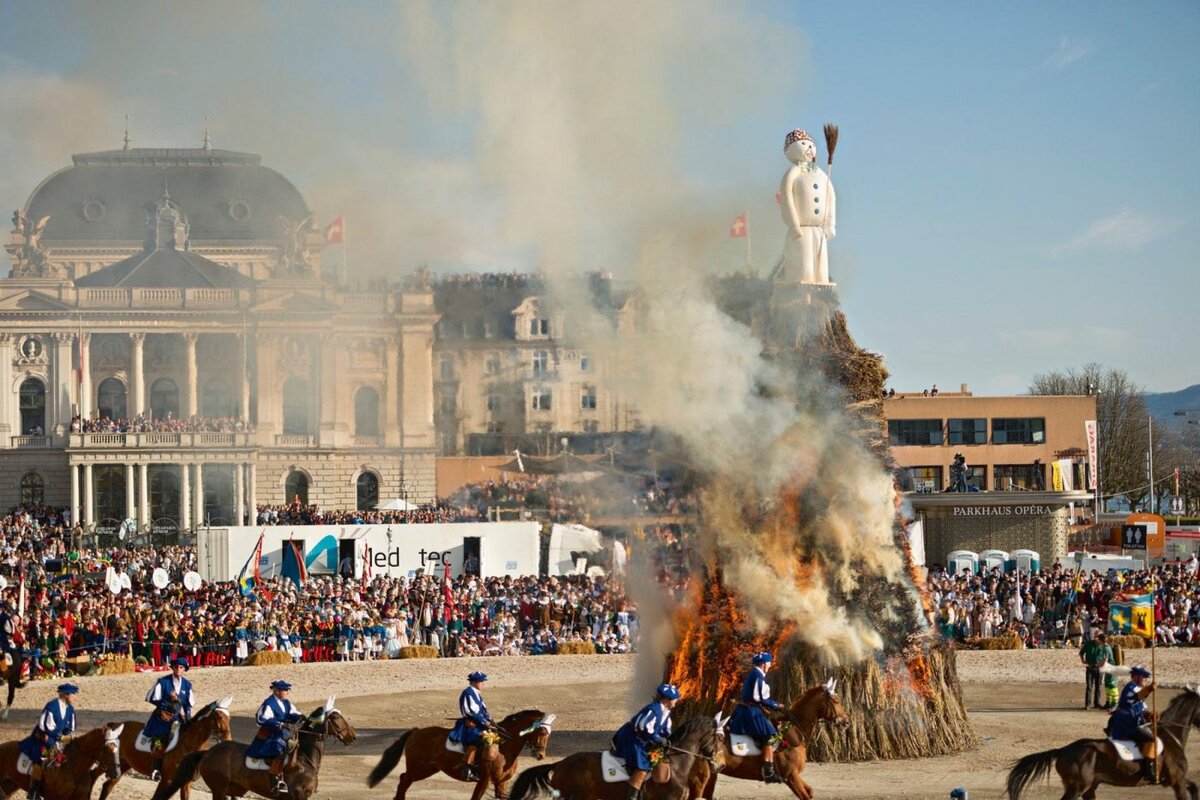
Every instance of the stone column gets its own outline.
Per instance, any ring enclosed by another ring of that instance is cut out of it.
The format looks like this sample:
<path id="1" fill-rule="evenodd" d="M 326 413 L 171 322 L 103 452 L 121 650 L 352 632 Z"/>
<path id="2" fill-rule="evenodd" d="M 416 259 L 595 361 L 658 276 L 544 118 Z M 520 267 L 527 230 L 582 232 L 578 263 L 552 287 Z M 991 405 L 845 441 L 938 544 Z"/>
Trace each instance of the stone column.
<path id="1" fill-rule="evenodd" d="M 253 525 L 257 523 L 257 486 L 256 464 L 252 461 L 248 466 L 248 507 L 250 520 L 250 524 Z"/>
<path id="2" fill-rule="evenodd" d="M 139 478 L 138 519 L 139 527 L 148 529 L 151 522 L 151 512 L 149 500 L 149 490 L 148 463 L 143 462 L 139 466 Z"/>
<path id="3" fill-rule="evenodd" d="M 234 481 L 235 495 L 234 500 L 235 520 L 235 524 L 239 526 L 244 525 L 245 501 L 245 496 L 244 485 L 245 475 L 244 466 L 241 462 L 234 465 Z"/>
<path id="4" fill-rule="evenodd" d="M 93 410 L 92 380 L 90 364 L 90 333 L 81 334 L 80 349 L 81 378 L 79 404 L 79 415 L 84 419 L 92 418 Z"/>
<path id="5" fill-rule="evenodd" d="M 125 469 L 125 478 L 126 500 L 125 519 L 131 519 L 129 518 L 138 519 L 137 510 L 135 504 L 135 476 L 134 464 L 127 463 Z"/>
<path id="6" fill-rule="evenodd" d="M 243 421 L 249 424 L 250 416 L 250 387 L 249 364 L 249 333 L 244 333 L 240 338 L 242 347 L 241 358 L 242 363 L 241 374 L 241 409 L 240 414 Z"/>
<path id="7" fill-rule="evenodd" d="M 179 464 L 181 473 L 180 494 L 179 527 L 181 531 L 190 529 L 191 525 L 191 473 L 190 464 L 186 463 Z"/>
<path id="8" fill-rule="evenodd" d="M 203 463 L 196 463 L 194 466 L 195 471 L 194 488 L 194 513 L 195 523 L 197 527 L 202 527 L 205 523 L 205 511 L 203 477 Z"/>
<path id="9" fill-rule="evenodd" d="M 322 333 L 318 339 L 320 346 L 319 385 L 319 420 L 317 443 L 322 446 L 333 446 L 337 421 L 337 393 L 340 388 L 337 373 L 334 339 L 332 333 Z"/>
<path id="10" fill-rule="evenodd" d="M 79 524 L 81 520 L 80 513 L 80 492 L 79 469 L 77 464 L 72 463 L 69 467 L 70 473 L 71 505 L 71 523 L 72 527 Z"/>
<path id="11" fill-rule="evenodd" d="M 398 416 L 400 411 L 401 401 L 399 390 L 401 368 L 400 359 L 400 340 L 398 335 L 390 335 L 386 338 L 385 363 L 384 367 L 386 379 L 384 403 L 385 407 L 384 427 L 383 432 L 385 446 L 393 448 L 401 446 Z"/>
<path id="12" fill-rule="evenodd" d="M 93 526 L 95 519 L 94 494 L 93 467 L 91 463 L 85 463 L 83 467 L 84 491 L 84 528 L 89 530 Z"/>
<path id="13" fill-rule="evenodd" d="M 19 435 L 19 409 L 17 403 L 17 389 L 13 385 L 13 362 L 15 337 L 8 333 L 0 333 L 0 444 L 7 448 L 10 443 L 9 437 L 15 430 Z"/>
<path id="14" fill-rule="evenodd" d="M 433 375 L 432 356 L 433 334 L 432 322 L 422 322 L 414 324 L 405 324 L 402 329 L 401 376 L 402 395 L 401 412 L 403 438 L 402 447 L 407 448 L 433 448 L 436 442 L 433 424 Z"/>
<path id="15" fill-rule="evenodd" d="M 72 404 L 74 380 L 74 366 L 72 348 L 73 334 L 58 332 L 51 337 L 54 348 L 54 386 L 53 390 L 54 400 L 54 419 L 48 426 L 47 435 L 59 432 L 69 433 L 71 420 L 74 410 Z"/>
<path id="16" fill-rule="evenodd" d="M 146 410 L 146 394 L 144 384 L 144 351 L 145 333 L 139 332 L 130 333 L 132 344 L 131 386 L 132 390 L 132 412 L 135 417 L 143 415 Z"/>
<path id="17" fill-rule="evenodd" d="M 185 333 L 187 376 L 186 380 L 187 390 L 185 416 L 190 417 L 195 416 L 199 413 L 197 399 L 198 395 L 197 386 L 198 380 L 196 356 L 197 333 Z"/>

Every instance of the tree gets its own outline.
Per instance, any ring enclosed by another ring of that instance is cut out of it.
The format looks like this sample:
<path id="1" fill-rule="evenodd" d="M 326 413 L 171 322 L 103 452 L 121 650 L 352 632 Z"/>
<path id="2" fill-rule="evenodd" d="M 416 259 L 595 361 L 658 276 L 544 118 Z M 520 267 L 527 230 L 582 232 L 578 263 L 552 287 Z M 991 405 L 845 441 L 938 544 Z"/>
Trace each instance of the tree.
<path id="1" fill-rule="evenodd" d="M 1106 368 L 1096 363 L 1090 363 L 1078 368 L 1035 375 L 1028 391 L 1034 395 L 1096 395 L 1100 487 L 1106 498 L 1124 494 L 1133 508 L 1149 496 L 1149 482 L 1146 471 L 1145 457 L 1150 439 L 1149 414 L 1143 396 L 1143 388 L 1135 384 L 1124 371 Z M 1155 456 L 1155 480 L 1161 480 L 1172 473 L 1173 466 L 1166 457 L 1166 445 L 1161 426 L 1155 426 L 1152 433 Z"/>

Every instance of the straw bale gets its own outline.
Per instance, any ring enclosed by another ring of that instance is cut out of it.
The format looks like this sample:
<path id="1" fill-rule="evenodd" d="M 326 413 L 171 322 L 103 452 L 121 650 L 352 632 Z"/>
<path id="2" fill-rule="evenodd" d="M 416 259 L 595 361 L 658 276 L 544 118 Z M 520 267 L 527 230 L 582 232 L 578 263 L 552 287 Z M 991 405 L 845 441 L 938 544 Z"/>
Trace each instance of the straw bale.
<path id="1" fill-rule="evenodd" d="M 439 652 L 436 647 L 425 645 L 411 645 L 400 648 L 397 657 L 401 659 L 432 659 L 439 657 Z"/>
<path id="2" fill-rule="evenodd" d="M 291 655 L 285 651 L 273 650 L 264 650 L 251 654 L 245 662 L 245 666 L 276 666 L 289 664 L 293 663 Z"/>
<path id="3" fill-rule="evenodd" d="M 133 659 L 127 656 L 115 656 L 102 661 L 100 668 L 100 675 L 116 675 L 127 674 L 135 672 L 135 665 Z"/>
<path id="4" fill-rule="evenodd" d="M 591 655 L 596 653 L 595 647 L 592 643 L 580 641 L 559 642 L 557 649 L 557 654 L 562 655 Z"/>

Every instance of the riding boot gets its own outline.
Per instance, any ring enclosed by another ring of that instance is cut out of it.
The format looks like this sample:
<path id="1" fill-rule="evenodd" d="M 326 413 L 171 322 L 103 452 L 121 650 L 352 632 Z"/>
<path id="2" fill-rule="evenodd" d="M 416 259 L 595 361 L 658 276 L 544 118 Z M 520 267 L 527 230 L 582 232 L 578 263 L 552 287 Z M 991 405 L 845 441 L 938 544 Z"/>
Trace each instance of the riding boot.
<path id="1" fill-rule="evenodd" d="M 643 796 L 641 788 L 636 788 L 630 785 L 627 790 L 626 800 L 641 800 Z"/>
<path id="2" fill-rule="evenodd" d="M 776 773 L 773 762 L 763 762 L 762 767 L 762 778 L 765 783 L 772 784 L 782 783 L 783 779 Z"/>
<path id="3" fill-rule="evenodd" d="M 29 789 L 27 793 L 27 800 L 39 800 L 42 784 L 42 780 L 34 779 L 31 781 Z"/>
<path id="4" fill-rule="evenodd" d="M 284 757 L 280 756 L 275 759 L 271 764 L 269 774 L 274 780 L 273 790 L 276 796 L 285 796 L 289 794 L 289 789 L 283 777 Z"/>
<path id="5" fill-rule="evenodd" d="M 154 756 L 152 763 L 152 769 L 150 779 L 157 782 L 162 780 L 163 756 Z"/>
<path id="6" fill-rule="evenodd" d="M 1142 767 L 1142 773 L 1141 777 L 1149 783 L 1155 783 L 1155 759 L 1144 758 L 1141 763 Z"/>

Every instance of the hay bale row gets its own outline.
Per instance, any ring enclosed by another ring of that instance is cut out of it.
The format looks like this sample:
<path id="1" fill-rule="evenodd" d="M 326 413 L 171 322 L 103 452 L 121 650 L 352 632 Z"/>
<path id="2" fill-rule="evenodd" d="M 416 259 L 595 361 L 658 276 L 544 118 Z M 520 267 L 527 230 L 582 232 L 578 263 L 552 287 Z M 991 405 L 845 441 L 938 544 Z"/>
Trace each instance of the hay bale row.
<path id="1" fill-rule="evenodd" d="M 133 659 L 127 656 L 114 656 L 105 658 L 101 663 L 100 668 L 100 675 L 112 675 L 129 674 L 135 672 L 135 665 Z"/>
<path id="2" fill-rule="evenodd" d="M 439 657 L 439 651 L 436 647 L 425 645 L 411 645 L 400 648 L 397 657 L 401 659 L 430 659 Z"/>
<path id="3" fill-rule="evenodd" d="M 274 666 L 287 665 L 292 663 L 292 657 L 286 651 L 270 650 L 264 650 L 252 654 L 248 657 L 245 663 L 246 666 Z"/>
<path id="4" fill-rule="evenodd" d="M 1147 640 L 1139 635 L 1110 635 L 1107 642 L 1115 649 L 1119 647 L 1123 650 L 1143 649 L 1147 647 Z"/>
<path id="5" fill-rule="evenodd" d="M 1017 634 L 1010 632 L 1000 636 L 983 638 L 979 639 L 978 643 L 979 649 L 989 651 L 1012 650 L 1019 650 L 1024 649 L 1024 643 Z"/>
<path id="6" fill-rule="evenodd" d="M 562 655 L 589 655 L 597 653 L 595 647 L 591 642 L 577 641 L 569 641 L 565 642 L 560 642 L 557 647 L 557 654 Z"/>

